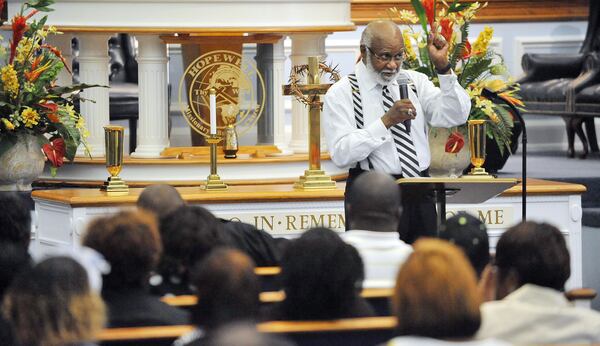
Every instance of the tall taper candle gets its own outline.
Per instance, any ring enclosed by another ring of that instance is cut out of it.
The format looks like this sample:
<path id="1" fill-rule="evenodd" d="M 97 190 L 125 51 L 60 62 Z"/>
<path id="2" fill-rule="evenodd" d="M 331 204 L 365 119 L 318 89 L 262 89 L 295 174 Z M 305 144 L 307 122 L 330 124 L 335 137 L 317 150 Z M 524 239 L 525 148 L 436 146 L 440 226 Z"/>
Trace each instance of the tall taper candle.
<path id="1" fill-rule="evenodd" d="M 209 92 L 209 96 L 210 118 L 210 134 L 212 135 L 216 135 L 217 133 L 217 129 L 216 108 L 216 89 L 214 88 L 210 88 Z"/>

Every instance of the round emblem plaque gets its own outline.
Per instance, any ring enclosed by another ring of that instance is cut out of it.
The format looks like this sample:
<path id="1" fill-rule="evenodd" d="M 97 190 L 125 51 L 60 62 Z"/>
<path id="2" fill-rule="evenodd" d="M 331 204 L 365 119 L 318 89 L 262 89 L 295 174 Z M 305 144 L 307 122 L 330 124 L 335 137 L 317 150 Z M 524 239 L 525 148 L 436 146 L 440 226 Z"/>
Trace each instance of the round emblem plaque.
<path id="1" fill-rule="evenodd" d="M 220 50 L 207 53 L 197 58 L 187 67 L 179 84 L 179 101 L 182 106 L 182 113 L 190 127 L 200 134 L 206 137 L 210 136 L 210 126 L 208 114 L 209 108 L 209 88 L 215 88 L 217 117 L 222 119 L 217 128 L 217 135 L 224 136 L 223 132 L 228 125 L 236 126 L 240 135 L 249 130 L 258 120 L 263 110 L 265 102 L 265 87 L 264 80 L 253 62 L 243 58 L 240 54 L 230 51 Z"/>

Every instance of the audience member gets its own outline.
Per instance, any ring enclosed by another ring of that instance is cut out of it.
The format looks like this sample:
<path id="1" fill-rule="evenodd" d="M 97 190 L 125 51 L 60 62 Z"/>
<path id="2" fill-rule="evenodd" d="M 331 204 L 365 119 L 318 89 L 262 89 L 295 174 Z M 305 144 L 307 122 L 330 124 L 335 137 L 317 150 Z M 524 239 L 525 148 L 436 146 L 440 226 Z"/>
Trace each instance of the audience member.
<path id="1" fill-rule="evenodd" d="M 290 242 L 283 254 L 281 280 L 286 296 L 285 300 L 273 306 L 271 311 L 267 315 L 269 320 L 325 320 L 330 319 L 373 316 L 374 312 L 372 308 L 360 295 L 364 273 L 363 263 L 356 249 L 342 240 L 335 232 L 325 228 L 315 228 L 304 233 L 301 237 Z"/>
<path id="2" fill-rule="evenodd" d="M 200 261 L 212 250 L 221 246 L 229 246 L 232 242 L 219 220 L 203 207 L 184 205 L 174 210 L 162 220 L 160 231 L 164 250 L 158 269 L 158 275 L 153 276 L 150 282 L 152 286 L 152 293 L 160 295 L 170 294 L 179 295 L 193 293 L 189 276 L 190 270 L 195 263 Z"/>
<path id="3" fill-rule="evenodd" d="M 485 224 L 478 218 L 464 212 L 460 212 L 446 220 L 446 223 L 440 227 L 440 238 L 448 241 L 456 245 L 463 250 L 476 272 L 478 278 L 481 278 L 483 271 L 490 261 L 489 240 Z"/>
<path id="4" fill-rule="evenodd" d="M 102 295 L 109 309 L 108 319 L 110 327 L 120 327 L 185 324 L 189 322 L 189 317 L 187 313 L 164 303 L 148 292 L 147 284 L 150 273 L 155 268 L 161 253 L 162 249 L 156 221 L 154 216 L 143 211 L 135 212 L 127 211 L 92 221 L 83 239 L 83 245 L 98 251 L 111 265 L 111 272 L 103 277 Z"/>
<path id="5" fill-rule="evenodd" d="M 159 221 L 160 220 L 174 210 L 184 205 L 185 202 L 177 190 L 172 186 L 164 184 L 146 186 L 138 198 L 137 203 L 138 208 L 144 209 L 155 214 Z"/>
<path id="6" fill-rule="evenodd" d="M 17 194 L 13 193 L 4 192 L 0 194 L 0 206 L 4 206 L 0 210 L 0 242 L 8 242 L 16 245 L 27 251 L 28 251 L 31 236 L 31 216 L 29 207 L 26 204 Z"/>
<path id="7" fill-rule="evenodd" d="M 401 195 L 398 186 L 393 178 L 387 174 L 373 171 L 360 175 L 353 184 L 346 199 L 349 221 L 348 219 L 349 230 L 341 235 L 342 239 L 356 248 L 360 254 L 365 265 L 366 278 L 364 283 L 364 287 L 393 287 L 398 269 L 412 251 L 412 247 L 401 240 L 398 233 L 400 216 L 402 212 Z"/>
<path id="8" fill-rule="evenodd" d="M 518 344 L 587 344 L 600 342 L 600 313 L 590 310 L 571 306 L 563 294 L 565 283 L 570 275 L 570 258 L 564 238 L 557 228 L 546 223 L 524 222 L 512 227 L 503 234 L 497 244 L 495 260 L 497 289 L 497 298 L 502 300 L 484 303 L 482 307 L 483 324 L 478 334 L 481 338 L 494 337 Z"/>
<path id="9" fill-rule="evenodd" d="M 18 275 L 21 271 L 26 270 L 30 267 L 31 263 L 30 258 L 26 251 L 20 246 L 10 243 L 4 242 L 0 242 L 0 303 L 2 300 L 6 290 L 12 282 L 16 275 Z M 5 318 L 0 314 L 0 339 L 4 345 L 11 345 L 13 338 L 11 329 Z"/>
<path id="10" fill-rule="evenodd" d="M 238 250 L 223 248 L 214 250 L 201 262 L 192 269 L 192 281 L 197 293 L 198 301 L 192 312 L 192 322 L 198 327 L 191 333 L 179 339 L 176 345 L 184 345 L 189 346 L 206 344 L 205 338 L 210 338 L 211 333 L 218 328 L 229 323 L 244 321 L 253 323 L 257 320 L 260 304 L 259 299 L 260 285 L 257 277 L 254 272 L 254 264 L 248 256 Z"/>
<path id="11" fill-rule="evenodd" d="M 226 325 L 218 329 L 206 344 L 208 346 L 292 346 L 293 344 L 287 340 L 258 332 L 255 325 L 248 323 L 240 322 L 242 323 L 234 323 Z"/>
<path id="12" fill-rule="evenodd" d="M 44 260 L 32 268 L 22 272 L 17 276 L 7 291 L 4 299 L 3 312 L 5 317 L 13 328 L 15 338 L 18 345 L 37 346 L 88 345 L 102 328 L 105 320 L 104 304 L 99 296 L 90 289 L 85 269 L 76 261 L 68 257 L 55 257 Z"/>
<path id="13" fill-rule="evenodd" d="M 395 314 L 398 319 L 397 336 L 387 344 L 391 346 L 406 345 L 454 345 L 456 340 L 465 345 L 501 345 L 505 343 L 493 340 L 469 341 L 479 328 L 481 321 L 479 308 L 480 300 L 477 289 L 475 273 L 461 250 L 457 247 L 445 241 L 436 239 L 421 239 L 413 244 L 414 250 L 398 273 L 393 302 Z"/>
<path id="14" fill-rule="evenodd" d="M 257 266 L 279 266 L 280 252 L 277 245 L 278 241 L 265 231 L 258 229 L 252 225 L 238 221 L 225 220 L 218 218 L 226 232 L 230 237 L 232 242 L 231 245 L 243 251 L 253 259 Z M 176 188 L 169 185 L 152 185 L 145 188 L 139 197 L 137 203 L 138 207 L 142 208 L 154 213 L 159 220 L 159 224 L 169 213 L 186 204 Z"/>

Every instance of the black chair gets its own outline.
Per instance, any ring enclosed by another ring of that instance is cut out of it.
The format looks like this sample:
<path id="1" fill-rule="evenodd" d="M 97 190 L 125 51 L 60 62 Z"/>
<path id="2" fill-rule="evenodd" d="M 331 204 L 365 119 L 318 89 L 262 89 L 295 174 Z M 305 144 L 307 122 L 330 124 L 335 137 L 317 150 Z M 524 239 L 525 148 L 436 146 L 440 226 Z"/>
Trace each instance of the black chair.
<path id="1" fill-rule="evenodd" d="M 586 37 L 579 53 L 568 55 L 546 54 L 525 54 L 522 58 L 522 65 L 526 75 L 518 81 L 521 85 L 521 96 L 526 105 L 527 113 L 534 114 L 562 116 L 565 122 L 568 141 L 567 156 L 575 157 L 574 142 L 575 133 L 579 137 L 583 145 L 583 151 L 580 155 L 581 159 L 587 157 L 590 146 L 592 152 L 599 152 L 594 125 L 594 117 L 600 116 L 600 98 L 594 85 L 598 84 L 598 59 L 597 55 L 600 51 L 600 1 L 590 1 L 590 9 Z M 586 128 L 584 132 L 583 123 Z"/>

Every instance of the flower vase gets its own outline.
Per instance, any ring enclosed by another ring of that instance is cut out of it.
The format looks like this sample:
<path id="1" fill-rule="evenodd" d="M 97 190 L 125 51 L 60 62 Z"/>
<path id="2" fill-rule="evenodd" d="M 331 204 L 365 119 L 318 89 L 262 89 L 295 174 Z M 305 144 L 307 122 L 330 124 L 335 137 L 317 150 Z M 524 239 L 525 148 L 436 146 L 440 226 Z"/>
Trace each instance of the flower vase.
<path id="1" fill-rule="evenodd" d="M 45 163 L 45 157 L 41 149 L 41 145 L 38 141 L 37 137 L 29 134 L 18 134 L 17 141 L 10 149 L 0 156 L 0 191 L 29 191 L 32 189 L 31 184 L 43 171 Z"/>
<path id="2" fill-rule="evenodd" d="M 429 168 L 429 174 L 433 177 L 449 177 L 454 178 L 462 176 L 463 172 L 470 164 L 470 152 L 468 142 L 467 126 L 463 126 L 455 128 L 429 128 L 429 142 L 431 157 L 431 162 Z M 450 136 L 453 132 L 457 132 L 461 134 L 464 139 L 464 145 L 455 153 L 445 151 Z"/>

